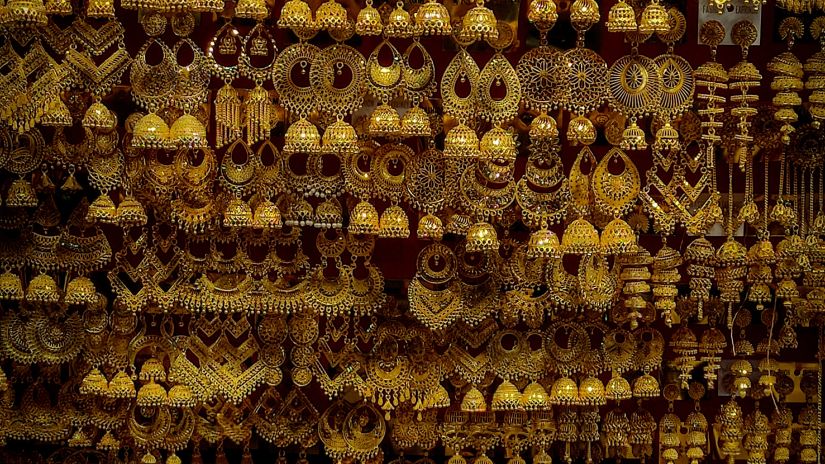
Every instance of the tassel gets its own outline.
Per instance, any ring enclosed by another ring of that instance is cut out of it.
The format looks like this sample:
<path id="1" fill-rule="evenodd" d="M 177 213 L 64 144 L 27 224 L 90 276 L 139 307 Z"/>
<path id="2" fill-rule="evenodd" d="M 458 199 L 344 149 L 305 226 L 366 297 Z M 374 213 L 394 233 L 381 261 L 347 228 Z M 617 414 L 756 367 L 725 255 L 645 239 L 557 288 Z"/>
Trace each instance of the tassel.
<path id="1" fill-rule="evenodd" d="M 215 99 L 216 137 L 216 146 L 221 147 L 226 145 L 237 139 L 241 136 L 241 102 L 236 89 L 227 82 L 218 92 Z"/>
<path id="2" fill-rule="evenodd" d="M 241 461 L 241 464 L 254 464 L 249 447 L 248 446 L 244 448 L 244 449 Z"/>
<path id="3" fill-rule="evenodd" d="M 38 177 L 38 181 L 36 185 L 36 189 L 42 191 L 52 191 L 55 187 L 46 170 L 47 169 L 43 169 L 40 176 Z M 72 173 L 73 175 L 73 171 L 74 170 L 70 171 L 70 177 Z"/>
<path id="4" fill-rule="evenodd" d="M 70 172 L 68 177 L 61 187 L 61 190 L 71 193 L 75 193 L 83 190 L 83 187 L 79 183 L 75 177 L 74 172 Z M 47 178 L 47 176 L 43 176 Z"/>
<path id="5" fill-rule="evenodd" d="M 220 445 L 217 450 L 216 453 L 215 464 L 228 464 L 228 461 L 226 456 L 222 445 Z"/>
<path id="6" fill-rule="evenodd" d="M 198 444 L 195 444 L 192 454 L 191 459 L 191 464 L 203 464 L 202 458 L 201 456 L 201 452 Z"/>
<path id="7" fill-rule="evenodd" d="M 271 127 L 271 103 L 268 92 L 259 83 L 254 89 L 250 91 L 246 101 L 246 110 L 245 114 L 246 118 L 247 144 L 251 145 L 257 142 L 268 138 Z"/>

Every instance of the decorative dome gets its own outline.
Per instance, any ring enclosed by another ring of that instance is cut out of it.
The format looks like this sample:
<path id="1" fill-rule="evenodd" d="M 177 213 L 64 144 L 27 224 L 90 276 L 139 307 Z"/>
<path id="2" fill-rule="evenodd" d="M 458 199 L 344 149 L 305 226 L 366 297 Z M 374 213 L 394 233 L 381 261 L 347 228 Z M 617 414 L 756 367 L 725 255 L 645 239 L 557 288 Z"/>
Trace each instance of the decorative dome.
<path id="1" fill-rule="evenodd" d="M 89 129 L 101 130 L 107 132 L 113 130 L 117 125 L 117 119 L 114 113 L 105 106 L 101 102 L 97 101 L 90 106 L 85 113 L 82 122 L 82 127 Z"/>
<path id="2" fill-rule="evenodd" d="M 280 229 L 283 225 L 280 211 L 276 205 L 270 200 L 266 199 L 258 203 L 255 209 L 253 217 L 253 227 L 260 229 Z"/>
<path id="3" fill-rule="evenodd" d="M 534 381 L 526 386 L 521 396 L 521 404 L 523 408 L 529 411 L 544 410 L 549 410 L 552 406 L 550 397 L 544 387 L 537 382 Z"/>
<path id="4" fill-rule="evenodd" d="M 625 378 L 615 372 L 614 374 L 608 382 L 605 388 L 605 397 L 610 400 L 617 401 L 628 399 L 632 397 L 632 392 L 630 384 Z"/>
<path id="5" fill-rule="evenodd" d="M 108 384 L 106 379 L 98 368 L 93 368 L 82 380 L 79 389 L 80 394 L 85 395 L 103 395 L 108 390 Z"/>
<path id="6" fill-rule="evenodd" d="M 591 145 L 596 141 L 597 135 L 596 128 L 591 120 L 583 116 L 576 116 L 575 118 L 571 119 L 568 125 L 568 129 L 566 135 L 568 143 L 572 146 L 583 145 Z"/>
<path id="7" fill-rule="evenodd" d="M 108 193 L 103 192 L 88 206 L 86 219 L 91 222 L 109 224 L 115 223 L 117 219 L 117 208 Z"/>
<path id="8" fill-rule="evenodd" d="M 430 391 L 425 398 L 424 405 L 427 408 L 437 409 L 449 407 L 451 403 L 449 393 L 444 386 L 439 383 L 435 389 Z"/>
<path id="9" fill-rule="evenodd" d="M 406 238 L 410 236 L 409 224 L 409 220 L 404 209 L 397 205 L 392 205 L 381 214 L 379 224 L 379 237 L 386 238 Z"/>
<path id="10" fill-rule="evenodd" d="M 159 358 L 153 356 L 149 358 L 142 364 L 139 375 L 139 380 L 144 381 L 150 380 L 157 381 L 166 381 L 166 371 L 162 363 Z"/>
<path id="11" fill-rule="evenodd" d="M 345 8 L 334 0 L 327 0 L 318 7 L 315 16 L 315 25 L 317 28 L 331 32 L 338 32 L 346 30 L 349 26 L 349 20 L 347 16 L 347 12 Z"/>
<path id="12" fill-rule="evenodd" d="M 120 449 L 121 447 L 120 441 L 115 438 L 111 431 L 107 430 L 98 442 L 96 447 L 100 450 L 107 451 L 112 451 Z"/>
<path id="13" fill-rule="evenodd" d="M 578 404 L 585 406 L 596 406 L 606 404 L 605 387 L 604 385 L 597 377 L 589 376 L 582 380 L 579 386 L 579 399 Z"/>
<path id="14" fill-rule="evenodd" d="M 707 264 L 711 264 L 715 258 L 715 250 L 712 244 L 704 237 L 700 237 L 693 240 L 686 248 L 684 252 L 684 259 L 698 263 Z"/>
<path id="15" fill-rule="evenodd" d="M 370 202 L 362 201 L 355 206 L 350 215 L 350 221 L 348 229 L 350 233 L 357 234 L 377 235 L 380 230 L 379 216 L 374 206 Z"/>
<path id="16" fill-rule="evenodd" d="M 400 127 L 400 135 L 407 137 L 430 137 L 432 133 L 429 116 L 427 114 L 421 107 L 414 105 L 406 111 L 401 118 Z"/>
<path id="17" fill-rule="evenodd" d="M 443 154 L 449 158 L 476 158 L 480 155 L 479 141 L 476 132 L 464 123 L 461 123 L 450 130 L 445 137 Z"/>
<path id="18" fill-rule="evenodd" d="M 460 214 L 452 214 L 448 219 L 447 223 L 445 227 L 445 232 L 449 234 L 460 235 L 466 236 L 468 232 L 471 225 L 470 219 L 468 216 Z"/>
<path id="19" fill-rule="evenodd" d="M 81 427 L 72 434 L 72 435 L 67 441 L 68 447 L 78 448 L 82 448 L 89 447 L 93 444 L 91 440 Z"/>
<path id="20" fill-rule="evenodd" d="M 47 15 L 65 16 L 70 15 L 73 13 L 72 5 L 71 0 L 45 0 L 45 11 Z"/>
<path id="21" fill-rule="evenodd" d="M 107 396 L 118 399 L 123 399 L 134 398 L 136 395 L 136 390 L 133 381 L 125 371 L 119 370 L 109 383 L 108 386 Z"/>
<path id="22" fill-rule="evenodd" d="M 559 132 L 556 120 L 545 112 L 543 112 L 535 118 L 534 118 L 530 125 L 529 132 L 529 136 L 531 140 L 536 141 L 549 140 L 547 139 L 555 140 L 559 138 Z"/>
<path id="23" fill-rule="evenodd" d="M 254 219 L 251 207 L 248 203 L 239 198 L 232 198 L 227 204 L 223 219 L 223 225 L 226 227 L 250 227 L 253 225 Z"/>
<path id="24" fill-rule="evenodd" d="M 660 389 L 658 380 L 649 374 L 645 373 L 641 377 L 637 378 L 633 385 L 633 396 L 637 398 L 654 398 L 660 396 Z"/>
<path id="25" fill-rule="evenodd" d="M 33 303 L 57 303 L 60 299 L 60 292 L 54 279 L 50 276 L 46 274 L 39 274 L 30 281 L 26 293 L 26 301 Z"/>
<path id="26" fill-rule="evenodd" d="M 486 401 L 482 393 L 474 386 L 473 386 L 465 395 L 461 403 L 461 411 L 466 412 L 485 412 L 487 408 Z"/>
<path id="27" fill-rule="evenodd" d="M 134 226 L 141 226 L 146 224 L 148 220 L 146 212 L 143 206 L 134 196 L 127 194 L 117 207 L 116 214 L 116 223 L 120 226 L 126 228 Z"/>
<path id="28" fill-rule="evenodd" d="M 483 40 L 489 40 L 494 41 L 498 39 L 499 32 L 497 25 L 497 20 L 493 12 L 485 6 L 483 0 L 477 0 L 476 6 L 467 11 L 462 20 L 462 26 L 461 31 L 463 36 L 470 41 Z"/>
<path id="29" fill-rule="evenodd" d="M 734 81 L 759 81 L 762 77 L 759 71 L 753 63 L 746 61 L 741 61 L 729 69 L 728 74 L 729 78 Z"/>
<path id="30" fill-rule="evenodd" d="M 429 213 L 422 217 L 419 221 L 417 232 L 417 238 L 424 240 L 442 240 L 444 232 L 444 227 L 440 218 L 432 214 Z"/>
<path id="31" fill-rule="evenodd" d="M 643 150 L 647 148 L 647 143 L 645 139 L 646 136 L 644 131 L 637 125 L 635 118 L 632 118 L 630 124 L 623 132 L 620 147 L 625 150 Z"/>
<path id="32" fill-rule="evenodd" d="M 772 243 L 768 239 L 764 239 L 757 242 L 748 250 L 746 259 L 748 263 L 773 264 L 776 260 L 776 255 Z"/>
<path id="33" fill-rule="evenodd" d="M 653 147 L 656 150 L 663 152 L 669 152 L 678 151 L 681 146 L 679 139 L 679 133 L 671 124 L 670 120 L 666 120 L 664 124 L 657 130 Z"/>
<path id="34" fill-rule="evenodd" d="M 280 16 L 277 22 L 278 27 L 283 28 L 287 28 L 295 30 L 304 30 L 316 28 L 311 9 L 306 0 L 289 0 L 284 5 L 281 10 Z"/>
<path id="35" fill-rule="evenodd" d="M 556 380 L 551 387 L 550 398 L 551 403 L 555 405 L 563 405 L 567 406 L 577 404 L 579 397 L 578 387 L 573 379 L 565 376 Z"/>
<path id="36" fill-rule="evenodd" d="M 741 244 L 732 237 L 728 237 L 728 239 L 721 245 L 716 254 L 716 260 L 720 266 L 741 266 L 745 265 L 747 250 L 744 245 Z"/>
<path id="37" fill-rule="evenodd" d="M 526 253 L 528 258 L 557 258 L 561 257 L 561 247 L 558 236 L 553 232 L 545 228 L 532 232 L 529 239 Z"/>
<path id="38" fill-rule="evenodd" d="M 553 28 L 558 19 L 557 6 L 555 0 L 531 0 L 528 6 L 527 17 L 529 22 L 533 24 L 540 32 L 545 33 Z"/>
<path id="39" fill-rule="evenodd" d="M 317 228 L 328 229 L 340 229 L 343 224 L 343 213 L 340 204 L 336 201 L 327 199 L 318 205 L 315 212 L 314 226 Z"/>
<path id="40" fill-rule="evenodd" d="M 620 0 L 610 8 L 607 24 L 606 24 L 609 32 L 635 32 L 637 28 L 636 17 L 633 7 L 623 0 Z"/>
<path id="41" fill-rule="evenodd" d="M 362 36 L 374 36 L 381 35 L 383 28 L 381 17 L 379 11 L 373 7 L 373 3 L 372 0 L 367 0 L 365 8 L 360 10 L 356 20 L 355 27 L 356 33 Z"/>
<path id="42" fill-rule="evenodd" d="M 605 254 L 622 254 L 634 252 L 636 248 L 636 236 L 633 230 L 625 221 L 620 218 L 615 218 L 605 226 L 600 239 L 602 249 Z"/>
<path id="43" fill-rule="evenodd" d="M 337 120 L 329 125 L 323 135 L 322 140 L 322 150 L 328 153 L 345 154 L 355 154 L 359 151 L 357 134 L 354 128 L 350 124 L 343 120 Z"/>
<path id="44" fill-rule="evenodd" d="M 88 277 L 80 276 L 73 279 L 67 284 L 64 298 L 64 302 L 71 305 L 90 304 L 97 302 L 97 292 L 94 284 Z"/>
<path id="45" fill-rule="evenodd" d="M 480 142 L 480 159 L 504 162 L 511 162 L 515 160 L 517 155 L 517 150 L 514 138 L 511 133 L 498 126 L 496 126 L 485 133 Z"/>
<path id="46" fill-rule="evenodd" d="M 73 125 L 73 118 L 68 108 L 63 100 L 58 95 L 53 101 L 49 108 L 43 115 L 41 118 L 40 123 L 45 126 L 60 127 L 68 127 Z"/>
<path id="47" fill-rule="evenodd" d="M 133 129 L 133 135 L 131 139 L 132 148 L 162 149 L 170 146 L 170 130 L 167 124 L 155 113 L 149 113 L 138 120 Z"/>
<path id="48" fill-rule="evenodd" d="M 436 0 L 428 0 L 416 9 L 415 17 L 416 26 L 422 35 L 449 35 L 452 33 L 451 20 L 449 12 L 445 6 Z"/>
<path id="49" fill-rule="evenodd" d="M 638 28 L 639 32 L 644 34 L 655 33 L 665 33 L 670 31 L 670 21 L 668 13 L 658 0 L 652 0 L 644 9 L 642 13 Z"/>
<path id="50" fill-rule="evenodd" d="M 175 120 L 170 129 L 169 139 L 173 146 L 181 148 L 192 149 L 201 149 L 208 148 L 208 143 L 206 135 L 206 129 L 202 123 L 194 116 L 187 113 Z"/>
<path id="51" fill-rule="evenodd" d="M 472 224 L 467 232 L 466 247 L 466 252 L 490 252 L 497 251 L 499 247 L 499 243 L 495 229 L 491 224 L 482 221 Z"/>
<path id="52" fill-rule="evenodd" d="M 600 18 L 599 7 L 598 3 L 594 0 L 575 0 L 570 7 L 570 21 L 576 31 L 586 31 L 599 22 Z"/>
<path id="53" fill-rule="evenodd" d="M 321 150 L 321 138 L 315 125 L 314 125 L 305 118 L 301 118 L 289 126 L 284 136 L 285 142 L 283 149 L 284 154 L 302 153 L 311 154 L 319 153 Z"/>
<path id="54" fill-rule="evenodd" d="M 33 208 L 38 206 L 39 201 L 35 190 L 31 183 L 24 179 L 15 179 L 10 186 L 6 198 L 6 206 L 13 208 Z"/>
<path id="55" fill-rule="evenodd" d="M 571 222 L 566 228 L 562 238 L 562 249 L 565 253 L 572 254 L 595 254 L 601 250 L 601 245 L 598 232 L 592 224 L 585 219 L 580 218 Z"/>
<path id="56" fill-rule="evenodd" d="M 8 0 L 5 6 L 0 8 L 0 25 L 8 27 L 18 27 L 45 26 L 48 21 L 45 7 L 42 0 Z"/>
<path id="57" fill-rule="evenodd" d="M 734 377 L 733 382 L 733 388 L 742 399 L 746 396 L 752 385 L 751 381 L 749 377 L 753 371 L 753 367 L 749 361 L 741 359 L 733 360 L 729 368 L 731 373 Z"/>
<path id="58" fill-rule="evenodd" d="M 167 405 L 171 407 L 184 408 L 194 407 L 196 404 L 196 400 L 191 389 L 186 385 L 178 384 L 171 387 L 168 393 L 167 401 Z"/>
<path id="59" fill-rule="evenodd" d="M 269 15 L 269 10 L 265 0 L 237 0 L 235 7 L 235 16 L 239 18 L 253 19 L 259 21 L 265 20 Z"/>
<path id="60" fill-rule="evenodd" d="M 493 394 L 491 405 L 491 410 L 496 411 L 515 410 L 520 408 L 522 403 L 522 395 L 514 384 L 505 378 Z"/>
<path id="61" fill-rule="evenodd" d="M 370 117 L 368 130 L 371 136 L 391 136 L 398 135 L 401 129 L 401 120 L 397 111 L 392 107 L 386 103 L 377 106 Z"/>
<path id="62" fill-rule="evenodd" d="M 10 300 L 14 301 L 23 299 L 24 295 L 22 283 L 20 276 L 7 270 L 0 274 L 0 300 Z"/>
<path id="63" fill-rule="evenodd" d="M 403 7 L 404 3 L 400 1 L 396 3 L 396 7 L 389 13 L 386 24 L 384 26 L 384 33 L 387 37 L 402 38 L 407 38 L 416 35 L 416 27 L 413 23 L 410 15 Z"/>
<path id="64" fill-rule="evenodd" d="M 553 462 L 552 457 L 545 451 L 543 446 L 538 453 L 534 456 L 533 460 L 533 464 L 552 464 Z"/>
<path id="65" fill-rule="evenodd" d="M 163 387 L 153 381 L 151 381 L 143 386 L 137 391 L 136 405 L 143 407 L 156 407 L 166 405 L 167 401 L 167 395 L 166 391 Z"/>
<path id="66" fill-rule="evenodd" d="M 289 226 L 313 226 L 315 216 L 313 206 L 304 198 L 300 198 L 290 204 L 287 214 L 284 218 L 284 223 Z"/>

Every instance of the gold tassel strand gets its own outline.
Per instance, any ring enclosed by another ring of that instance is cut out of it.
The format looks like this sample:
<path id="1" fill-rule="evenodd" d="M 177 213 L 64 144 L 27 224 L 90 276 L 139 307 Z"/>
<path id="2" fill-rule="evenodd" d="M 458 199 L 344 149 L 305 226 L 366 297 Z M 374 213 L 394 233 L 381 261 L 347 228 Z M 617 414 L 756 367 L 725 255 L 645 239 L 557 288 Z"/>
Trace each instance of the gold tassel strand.
<path id="1" fill-rule="evenodd" d="M 255 88 L 250 91 L 246 101 L 246 109 L 245 113 L 247 138 L 247 143 L 251 145 L 257 142 L 268 138 L 271 127 L 271 103 L 268 92 L 259 83 Z"/>
<path id="2" fill-rule="evenodd" d="M 241 102 L 238 94 L 235 88 L 231 84 L 227 83 L 218 91 L 215 101 L 216 125 L 216 146 L 221 147 L 226 145 L 237 139 L 242 135 L 241 126 Z"/>

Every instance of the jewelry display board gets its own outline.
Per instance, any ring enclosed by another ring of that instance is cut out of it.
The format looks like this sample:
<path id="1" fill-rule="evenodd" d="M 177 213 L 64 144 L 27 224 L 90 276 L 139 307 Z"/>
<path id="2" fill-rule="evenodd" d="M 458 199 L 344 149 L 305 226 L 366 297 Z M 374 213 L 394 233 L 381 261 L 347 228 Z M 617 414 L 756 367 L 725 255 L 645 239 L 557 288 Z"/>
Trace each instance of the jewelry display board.
<path id="1" fill-rule="evenodd" d="M 394 2 L 315 0 L 3 0 L 0 10 L 0 463 L 245 464 L 264 463 L 465 464 L 629 461 L 675 464 L 820 462 L 822 435 L 822 362 L 825 350 L 825 7 L 822 1 L 506 0 Z"/>

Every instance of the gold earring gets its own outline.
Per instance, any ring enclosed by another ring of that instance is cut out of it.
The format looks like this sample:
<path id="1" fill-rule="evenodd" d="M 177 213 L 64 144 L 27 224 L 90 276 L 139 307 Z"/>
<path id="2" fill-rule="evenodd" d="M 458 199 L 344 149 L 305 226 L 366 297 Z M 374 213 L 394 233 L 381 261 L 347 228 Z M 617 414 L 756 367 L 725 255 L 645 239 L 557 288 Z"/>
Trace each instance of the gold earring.
<path id="1" fill-rule="evenodd" d="M 367 0 L 365 8 L 361 9 L 358 14 L 355 25 L 355 29 L 356 33 L 362 36 L 376 36 L 381 34 L 383 29 L 383 25 L 379 11 L 373 7 L 373 0 Z"/>
<path id="2" fill-rule="evenodd" d="M 449 12 L 445 6 L 436 0 L 430 0 L 420 5 L 415 14 L 415 20 L 418 30 L 425 35 L 449 35 L 452 33 L 451 20 Z"/>
<path id="3" fill-rule="evenodd" d="M 269 15 L 269 10 L 265 0 L 238 0 L 235 6 L 235 15 L 240 18 L 253 19 L 257 21 L 264 21 Z"/>

